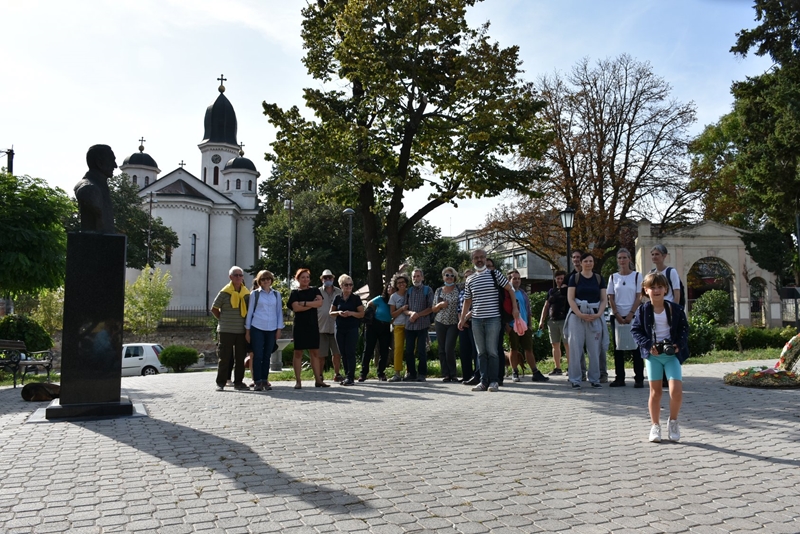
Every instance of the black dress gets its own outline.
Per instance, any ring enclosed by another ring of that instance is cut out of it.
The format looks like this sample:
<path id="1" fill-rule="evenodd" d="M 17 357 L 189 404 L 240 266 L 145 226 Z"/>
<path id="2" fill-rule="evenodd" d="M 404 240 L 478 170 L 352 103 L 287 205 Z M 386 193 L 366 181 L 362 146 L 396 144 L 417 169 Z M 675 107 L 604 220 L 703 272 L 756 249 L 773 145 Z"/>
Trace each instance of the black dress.
<path id="1" fill-rule="evenodd" d="M 308 310 L 294 313 L 293 337 L 294 339 L 294 350 L 319 349 L 319 330 L 317 309 L 313 308 Z M 320 293 L 318 288 L 314 287 L 310 287 L 303 290 L 293 290 L 290 295 L 287 305 L 288 309 L 292 309 L 292 303 L 297 302 L 312 302 Z"/>

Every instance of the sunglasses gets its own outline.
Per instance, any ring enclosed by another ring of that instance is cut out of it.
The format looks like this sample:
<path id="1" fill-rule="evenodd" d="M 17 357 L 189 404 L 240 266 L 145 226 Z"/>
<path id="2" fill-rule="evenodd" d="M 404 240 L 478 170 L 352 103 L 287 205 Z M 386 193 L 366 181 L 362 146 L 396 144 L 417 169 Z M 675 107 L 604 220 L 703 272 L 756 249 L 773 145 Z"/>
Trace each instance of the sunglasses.
<path id="1" fill-rule="evenodd" d="M 455 275 L 448 273 L 444 275 L 444 277 L 449 278 L 453 278 Z"/>
<path id="2" fill-rule="evenodd" d="M 351 287 L 355 284 L 349 283 L 345 283 L 341 285 L 344 287 Z"/>
<path id="3" fill-rule="evenodd" d="M 232 275 L 230 276 L 237 277 L 243 277 L 244 275 L 239 273 L 235 273 Z"/>

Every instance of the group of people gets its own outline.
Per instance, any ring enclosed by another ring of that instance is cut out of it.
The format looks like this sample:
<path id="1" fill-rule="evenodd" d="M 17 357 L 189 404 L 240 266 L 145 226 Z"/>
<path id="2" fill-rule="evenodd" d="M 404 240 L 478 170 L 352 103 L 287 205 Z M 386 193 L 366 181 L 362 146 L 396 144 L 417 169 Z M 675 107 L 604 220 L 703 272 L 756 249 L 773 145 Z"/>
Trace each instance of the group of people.
<path id="1" fill-rule="evenodd" d="M 501 273 L 481 248 L 472 252 L 473 267 L 464 271 L 462 284 L 455 268 L 447 267 L 442 270 L 444 285 L 434 290 L 424 283 L 424 273 L 417 267 L 410 276 L 399 272 L 385 286 L 382 294 L 364 303 L 355 292 L 352 278 L 343 273 L 335 286 L 333 273 L 326 269 L 320 276 L 321 286 L 311 286 L 311 272 L 303 267 L 294 274 L 297 286 L 290 294 L 286 306 L 294 312 L 293 328 L 295 389 L 301 389 L 302 354 L 308 350 L 316 387 L 330 387 L 323 377 L 325 358 L 332 354 L 335 381 L 347 387 L 366 380 L 376 347 L 378 351 L 377 379 L 381 381 L 427 381 L 427 335 L 432 325 L 436 333 L 442 381 L 473 385 L 473 391 L 498 391 L 505 377 L 506 359 L 502 339 L 508 334 L 513 381 L 520 381 L 518 368 L 527 361 L 534 383 L 550 380 L 538 370 L 533 352 L 530 301 L 517 270 Z M 568 383 L 577 390 L 587 380 L 593 389 L 608 381 L 605 353 L 613 340 L 615 378 L 610 387 L 625 387 L 625 361 L 632 356 L 635 388 L 644 387 L 644 371 L 646 367 L 650 390 L 651 441 L 661 441 L 660 404 L 664 383 L 670 389 L 669 439 L 677 441 L 680 436 L 677 420 L 682 400 L 681 364 L 688 356 L 688 322 L 679 301 L 680 280 L 675 270 L 665 265 L 667 249 L 659 244 L 649 252 L 655 268 L 646 275 L 633 270 L 631 253 L 623 248 L 617 252 L 618 270 L 607 279 L 594 271 L 594 256 L 576 250 L 571 257 L 575 269 L 568 275 L 563 271 L 555 272 L 555 287 L 549 291 L 539 324 L 540 330 L 547 324 L 555 366 L 551 375 L 561 375 L 562 343 L 567 360 Z M 254 391 L 269 391 L 269 355 L 276 350 L 284 325 L 281 295 L 271 287 L 275 276 L 265 269 L 257 274 L 250 292 L 243 283 L 243 270 L 235 265 L 229 272 L 230 283 L 219 291 L 211 310 L 219 320 L 219 364 L 216 387 L 221 391 L 233 376 L 234 389 L 250 389 L 244 382 L 244 355 L 251 349 Z M 357 345 L 361 323 L 365 323 L 365 342 L 357 377 Z M 393 376 L 387 376 L 389 349 L 393 345 Z M 458 340 L 462 377 L 458 376 L 455 348 Z M 603 314 L 610 305 L 611 337 Z"/>

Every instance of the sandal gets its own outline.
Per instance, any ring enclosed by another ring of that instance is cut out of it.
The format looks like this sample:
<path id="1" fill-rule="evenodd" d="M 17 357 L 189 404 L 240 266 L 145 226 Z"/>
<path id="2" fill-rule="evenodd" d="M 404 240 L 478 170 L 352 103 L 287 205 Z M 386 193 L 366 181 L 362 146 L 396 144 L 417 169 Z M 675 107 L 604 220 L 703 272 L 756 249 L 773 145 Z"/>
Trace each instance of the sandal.
<path id="1" fill-rule="evenodd" d="M 315 382 L 315 387 L 330 387 L 330 384 L 329 384 L 322 382 L 317 382 L 316 384 Z"/>
<path id="2" fill-rule="evenodd" d="M 294 389 L 301 389 L 301 387 L 302 387 L 300 383 L 296 383 L 294 387 Z"/>

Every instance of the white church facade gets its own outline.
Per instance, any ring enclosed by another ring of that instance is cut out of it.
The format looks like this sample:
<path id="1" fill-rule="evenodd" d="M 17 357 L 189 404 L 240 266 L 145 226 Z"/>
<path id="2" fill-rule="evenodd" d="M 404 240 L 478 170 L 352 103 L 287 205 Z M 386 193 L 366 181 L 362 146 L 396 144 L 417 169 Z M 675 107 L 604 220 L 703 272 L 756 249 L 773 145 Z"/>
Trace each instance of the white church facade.
<path id="1" fill-rule="evenodd" d="M 254 231 L 254 222 L 259 209 L 257 181 L 260 175 L 252 161 L 246 158 L 237 141 L 237 121 L 233 107 L 224 94 L 225 86 L 220 84 L 218 97 L 205 113 L 203 141 L 198 145 L 201 155 L 201 177 L 194 176 L 181 166 L 161 177 L 156 161 L 144 151 L 144 147 L 124 160 L 120 168 L 139 189 L 139 195 L 143 200 L 143 207 L 178 234 L 180 246 L 169 254 L 164 263 L 153 266 L 170 272 L 173 295 L 169 308 L 209 308 L 219 289 L 228 282 L 228 270 L 234 264 L 246 269 L 254 264 L 259 254 Z M 128 269 L 127 280 L 133 282 L 142 271 Z"/>

